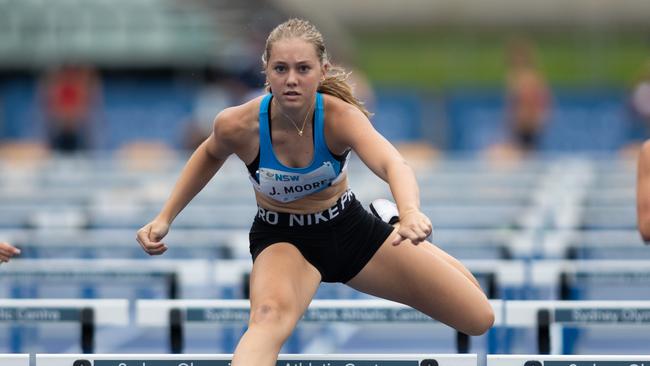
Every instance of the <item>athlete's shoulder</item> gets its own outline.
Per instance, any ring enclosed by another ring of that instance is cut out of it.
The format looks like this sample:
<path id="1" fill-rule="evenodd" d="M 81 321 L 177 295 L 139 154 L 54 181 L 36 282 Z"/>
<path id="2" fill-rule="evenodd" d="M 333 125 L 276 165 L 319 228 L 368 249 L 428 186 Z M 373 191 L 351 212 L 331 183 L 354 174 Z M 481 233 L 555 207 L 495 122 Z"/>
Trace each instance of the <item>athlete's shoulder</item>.
<path id="1" fill-rule="evenodd" d="M 216 116 L 214 123 L 214 132 L 225 139 L 236 139 L 251 132 L 256 132 L 259 127 L 259 109 L 263 96 L 259 96 L 240 105 L 230 107 L 223 110 Z"/>

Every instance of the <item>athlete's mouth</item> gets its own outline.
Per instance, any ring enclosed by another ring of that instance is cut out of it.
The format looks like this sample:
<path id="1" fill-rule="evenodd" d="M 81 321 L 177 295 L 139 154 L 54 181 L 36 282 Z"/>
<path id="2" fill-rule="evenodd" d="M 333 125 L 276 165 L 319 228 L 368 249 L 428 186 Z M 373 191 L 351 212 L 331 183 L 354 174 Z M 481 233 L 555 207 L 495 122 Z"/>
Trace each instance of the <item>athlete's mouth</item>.
<path id="1" fill-rule="evenodd" d="M 284 95 L 295 96 L 297 96 L 301 94 L 295 91 L 287 91 L 289 92 L 285 92 Z"/>

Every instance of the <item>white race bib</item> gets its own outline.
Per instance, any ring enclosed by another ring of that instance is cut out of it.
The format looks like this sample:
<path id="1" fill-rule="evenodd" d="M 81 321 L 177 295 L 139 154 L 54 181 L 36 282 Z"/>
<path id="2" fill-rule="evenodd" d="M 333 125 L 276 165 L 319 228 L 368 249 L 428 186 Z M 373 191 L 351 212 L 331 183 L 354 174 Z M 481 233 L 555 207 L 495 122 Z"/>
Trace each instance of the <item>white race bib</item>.
<path id="1" fill-rule="evenodd" d="M 337 176 L 331 163 L 325 162 L 319 168 L 307 174 L 295 173 L 266 168 L 259 169 L 259 191 L 269 197 L 281 202 L 290 202 L 301 198 L 329 187 L 331 183 Z"/>

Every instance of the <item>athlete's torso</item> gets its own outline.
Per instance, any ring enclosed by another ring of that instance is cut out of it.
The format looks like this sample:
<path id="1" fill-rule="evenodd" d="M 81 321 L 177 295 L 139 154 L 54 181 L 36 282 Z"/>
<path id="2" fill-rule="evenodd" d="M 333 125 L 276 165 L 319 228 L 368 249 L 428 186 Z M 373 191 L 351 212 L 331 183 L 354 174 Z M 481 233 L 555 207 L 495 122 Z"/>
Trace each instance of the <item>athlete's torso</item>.
<path id="1" fill-rule="evenodd" d="M 299 165 L 287 163 L 286 155 L 280 156 L 288 148 L 293 147 L 283 142 L 283 136 L 273 135 L 270 117 L 270 106 L 273 95 L 269 94 L 262 99 L 259 108 L 259 156 L 248 165 L 251 181 L 254 185 L 257 202 L 263 207 L 280 211 L 293 212 L 303 212 L 316 211 L 322 207 L 329 207 L 347 188 L 347 175 L 345 171 L 349 153 L 345 153 L 341 156 L 334 155 L 329 149 L 325 137 L 325 109 L 322 95 L 317 93 L 315 106 L 312 132 L 311 136 L 305 135 L 300 138 L 309 139 L 303 142 L 308 149 L 299 149 L 301 153 L 312 148 L 311 159 L 296 159 L 303 162 Z M 294 153 L 292 157 L 298 155 Z"/>

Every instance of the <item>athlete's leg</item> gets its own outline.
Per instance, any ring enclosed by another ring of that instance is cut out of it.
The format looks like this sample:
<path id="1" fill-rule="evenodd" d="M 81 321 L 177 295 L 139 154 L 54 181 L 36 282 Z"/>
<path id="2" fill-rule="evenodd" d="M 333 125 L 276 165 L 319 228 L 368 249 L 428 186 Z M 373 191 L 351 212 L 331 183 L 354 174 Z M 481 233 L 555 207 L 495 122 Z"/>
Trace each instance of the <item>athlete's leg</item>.
<path id="1" fill-rule="evenodd" d="M 426 241 L 417 245 L 421 246 L 428 251 L 444 260 L 458 270 L 478 288 L 482 290 L 478 281 L 475 277 L 460 261 L 449 254 L 434 244 L 428 241 Z M 405 240 L 402 244 L 413 245 L 409 240 Z M 396 224 L 395 227 L 398 228 L 399 224 Z"/>
<path id="2" fill-rule="evenodd" d="M 399 227 L 399 219 L 397 207 L 394 202 L 384 199 L 378 199 L 373 201 L 370 205 L 371 212 L 377 217 L 397 228 Z M 478 287 L 480 288 L 480 285 L 478 281 L 470 271 L 458 260 L 427 240 L 419 245 L 421 245 L 427 250 L 443 259 L 457 269 Z M 403 243 L 410 243 L 408 240 Z"/>
<path id="3" fill-rule="evenodd" d="M 464 333 L 471 335 L 483 334 L 492 326 L 494 319 L 493 311 L 487 298 L 480 288 L 463 273 L 447 261 L 444 257 L 426 249 L 424 245 L 412 245 L 408 240 L 398 245 L 391 244 L 398 234 L 395 230 L 361 271 L 346 284 L 363 292 L 408 305 Z"/>
<path id="4" fill-rule="evenodd" d="M 415 245 L 407 240 L 398 245 L 391 245 L 397 234 L 395 229 L 393 232 L 362 270 L 346 284 L 356 289 L 369 294 L 406 304 L 464 333 L 471 335 L 482 334 L 492 326 L 494 319 L 494 314 L 487 298 L 480 288 L 474 276 L 458 261 L 430 243 Z"/>
<path id="5" fill-rule="evenodd" d="M 232 366 L 274 366 L 279 352 L 284 342 L 289 336 L 311 301 L 321 281 L 321 276 L 317 269 L 307 262 L 296 247 L 288 243 L 276 243 L 263 250 L 255 260 L 251 274 L 250 285 L 251 312 L 248 329 L 241 339 L 234 353 Z"/>

